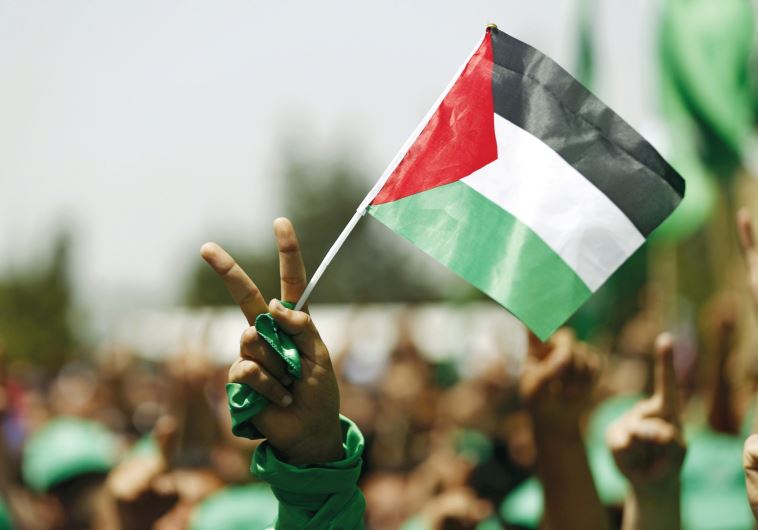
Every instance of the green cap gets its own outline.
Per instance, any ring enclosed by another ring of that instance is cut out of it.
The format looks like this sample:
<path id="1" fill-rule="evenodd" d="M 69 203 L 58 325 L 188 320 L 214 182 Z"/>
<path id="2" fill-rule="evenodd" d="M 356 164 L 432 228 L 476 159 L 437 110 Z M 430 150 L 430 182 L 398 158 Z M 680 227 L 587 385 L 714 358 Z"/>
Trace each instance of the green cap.
<path id="1" fill-rule="evenodd" d="M 71 417 L 59 417 L 49 422 L 30 437 L 23 450 L 22 463 L 22 472 L 24 480 L 31 489 L 42 492 L 47 491 L 54 485 L 83 474 L 100 472 L 105 474 L 115 465 L 118 454 L 118 444 L 115 436 L 102 425 L 94 421 Z"/>
<path id="2" fill-rule="evenodd" d="M 261 530 L 272 528 L 277 515 L 278 507 L 278 501 L 267 484 L 255 483 L 250 485 L 228 487 L 209 497 L 196 507 L 193 513 L 190 525 L 190 530 Z"/>
<path id="3" fill-rule="evenodd" d="M 710 430 L 704 429 L 687 433 L 688 449 L 682 475 L 682 510 L 684 527 L 690 530 L 737 530 L 753 528 L 755 523 L 747 499 L 742 459 L 743 440 L 741 437 L 716 433 Z"/>

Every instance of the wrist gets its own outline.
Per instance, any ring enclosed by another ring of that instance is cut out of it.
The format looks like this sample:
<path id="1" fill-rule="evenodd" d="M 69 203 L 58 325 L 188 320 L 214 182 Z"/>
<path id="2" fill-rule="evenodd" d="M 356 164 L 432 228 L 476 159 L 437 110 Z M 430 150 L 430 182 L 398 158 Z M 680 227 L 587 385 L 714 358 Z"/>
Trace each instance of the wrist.
<path id="1" fill-rule="evenodd" d="M 668 505 L 679 502 L 681 489 L 681 482 L 677 475 L 669 480 L 660 481 L 650 484 L 631 483 L 631 492 L 638 504 L 642 504 L 651 506 L 658 505 Z"/>
<path id="2" fill-rule="evenodd" d="M 276 451 L 281 460 L 289 464 L 297 466 L 315 464 L 322 464 L 342 460 L 345 456 L 342 431 L 338 417 L 324 429 L 313 433 L 287 448 Z"/>
<path id="3" fill-rule="evenodd" d="M 532 422 L 536 441 L 546 443 L 554 442 L 559 443 L 565 443 L 566 439 L 573 440 L 582 440 L 582 437 L 579 420 L 575 418 L 561 418 L 560 420 L 555 418 L 546 418 L 536 415 L 532 415 Z"/>
<path id="4" fill-rule="evenodd" d="M 632 488 L 626 502 L 625 510 L 634 515 L 635 524 L 634 528 L 642 528 L 650 530 L 679 530 L 681 526 L 681 513 L 680 484 L 678 479 L 665 483 L 644 486 L 632 484 Z"/>

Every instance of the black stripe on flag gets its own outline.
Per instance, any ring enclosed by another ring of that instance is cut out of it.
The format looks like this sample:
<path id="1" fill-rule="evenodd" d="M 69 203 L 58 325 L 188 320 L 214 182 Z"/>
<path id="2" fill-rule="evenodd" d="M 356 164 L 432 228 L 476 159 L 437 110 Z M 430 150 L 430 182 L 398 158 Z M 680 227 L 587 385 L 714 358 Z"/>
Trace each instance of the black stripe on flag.
<path id="1" fill-rule="evenodd" d="M 684 196 L 685 182 L 650 144 L 620 117 L 554 61 L 534 48 L 494 28 L 491 32 L 494 57 L 493 76 L 493 93 L 495 112 L 543 141 L 590 181 L 618 206 L 644 236 L 648 236 L 674 209 Z"/>

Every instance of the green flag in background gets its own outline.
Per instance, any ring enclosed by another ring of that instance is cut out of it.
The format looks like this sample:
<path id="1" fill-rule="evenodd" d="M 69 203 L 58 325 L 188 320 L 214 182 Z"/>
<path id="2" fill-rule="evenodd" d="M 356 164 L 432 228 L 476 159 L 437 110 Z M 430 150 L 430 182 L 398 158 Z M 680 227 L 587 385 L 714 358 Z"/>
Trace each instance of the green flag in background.
<path id="1" fill-rule="evenodd" d="M 752 132 L 754 116 L 754 100 L 750 79 L 750 60 L 753 41 L 754 13 L 750 0 L 664 0 L 660 40 L 660 55 L 663 111 L 672 127 L 675 152 L 695 147 L 705 163 L 721 177 L 730 177 L 743 156 Z M 689 146 L 679 147 L 676 143 L 688 142 Z"/>
<path id="2" fill-rule="evenodd" d="M 576 78 L 585 86 L 592 89 L 594 84 L 595 71 L 594 48 L 595 44 L 594 33 L 594 19 L 593 14 L 596 10 L 596 0 L 579 0 L 578 13 L 578 35 L 576 65 Z"/>

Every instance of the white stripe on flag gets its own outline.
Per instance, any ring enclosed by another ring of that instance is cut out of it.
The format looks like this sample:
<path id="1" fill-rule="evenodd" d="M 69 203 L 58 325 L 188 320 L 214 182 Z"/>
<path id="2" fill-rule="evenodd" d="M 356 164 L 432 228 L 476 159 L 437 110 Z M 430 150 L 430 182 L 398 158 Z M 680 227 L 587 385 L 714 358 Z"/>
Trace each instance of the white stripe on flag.
<path id="1" fill-rule="evenodd" d="M 643 236 L 617 206 L 588 180 L 539 139 L 498 115 L 494 114 L 499 159 L 461 180 L 466 184 L 513 215 L 539 235 L 577 274 L 593 292 L 598 289 L 604 282 L 645 240 Z"/>

